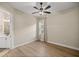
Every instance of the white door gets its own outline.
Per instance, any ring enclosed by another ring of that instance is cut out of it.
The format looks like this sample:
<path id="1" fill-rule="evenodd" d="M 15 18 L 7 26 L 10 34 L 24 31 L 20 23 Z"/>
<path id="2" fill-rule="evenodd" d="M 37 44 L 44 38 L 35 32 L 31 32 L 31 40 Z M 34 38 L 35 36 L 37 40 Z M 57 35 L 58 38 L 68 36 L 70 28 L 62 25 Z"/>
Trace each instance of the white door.
<path id="1" fill-rule="evenodd" d="M 3 37 L 0 37 L 0 48 L 8 48 L 8 43 L 7 45 L 8 41 L 7 43 L 7 38 Z"/>
<path id="2" fill-rule="evenodd" d="M 8 11 L 0 10 L 0 48 L 11 48 L 13 43 L 12 44 L 13 39 L 12 41 L 12 37 L 13 33 L 12 35 L 13 31 L 12 25 L 13 27 L 12 19 L 12 15 L 7 12 Z"/>

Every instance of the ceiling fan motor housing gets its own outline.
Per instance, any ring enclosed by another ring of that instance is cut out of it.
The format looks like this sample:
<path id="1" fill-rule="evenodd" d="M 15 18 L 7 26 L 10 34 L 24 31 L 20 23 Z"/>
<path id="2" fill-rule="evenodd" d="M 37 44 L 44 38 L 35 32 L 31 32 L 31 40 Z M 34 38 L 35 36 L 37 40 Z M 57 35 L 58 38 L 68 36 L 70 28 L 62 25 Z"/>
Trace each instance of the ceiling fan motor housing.
<path id="1" fill-rule="evenodd" d="M 40 8 L 41 12 L 43 9 L 44 8 Z"/>

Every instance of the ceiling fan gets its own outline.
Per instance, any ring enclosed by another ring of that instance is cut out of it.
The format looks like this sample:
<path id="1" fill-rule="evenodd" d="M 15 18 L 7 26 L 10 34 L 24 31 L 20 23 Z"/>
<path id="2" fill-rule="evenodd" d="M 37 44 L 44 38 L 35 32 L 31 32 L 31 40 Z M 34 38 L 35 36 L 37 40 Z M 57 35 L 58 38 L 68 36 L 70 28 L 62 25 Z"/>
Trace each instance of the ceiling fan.
<path id="1" fill-rule="evenodd" d="M 52 7 L 49 5 L 47 7 L 43 8 L 43 4 L 44 3 L 40 2 L 40 6 L 42 7 L 38 8 L 36 6 L 32 7 L 38 10 L 37 12 L 33 12 L 32 14 L 40 13 L 38 14 L 43 15 L 43 13 L 50 14 L 52 13 L 50 11 L 46 11 L 50 8 Z"/>

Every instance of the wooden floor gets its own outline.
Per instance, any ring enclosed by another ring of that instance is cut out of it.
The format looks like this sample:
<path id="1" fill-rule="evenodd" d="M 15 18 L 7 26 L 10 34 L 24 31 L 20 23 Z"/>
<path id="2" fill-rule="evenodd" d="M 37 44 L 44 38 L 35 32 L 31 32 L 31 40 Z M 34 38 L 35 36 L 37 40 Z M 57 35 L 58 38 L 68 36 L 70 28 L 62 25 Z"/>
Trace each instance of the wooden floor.
<path id="1" fill-rule="evenodd" d="M 0 52 L 4 51 L 6 49 L 4 48 L 0 48 Z"/>
<path id="2" fill-rule="evenodd" d="M 6 54 L 9 50 L 10 49 L 0 48 L 0 57 Z"/>
<path id="3" fill-rule="evenodd" d="M 2 57 L 73 57 L 71 56 L 75 57 L 73 56 L 79 56 L 79 51 L 74 51 L 70 49 L 65 48 L 55 45 L 50 44 L 48 43 L 37 41 L 30 43 L 20 47 L 14 48 L 16 49 L 11 50 L 6 54 Z"/>

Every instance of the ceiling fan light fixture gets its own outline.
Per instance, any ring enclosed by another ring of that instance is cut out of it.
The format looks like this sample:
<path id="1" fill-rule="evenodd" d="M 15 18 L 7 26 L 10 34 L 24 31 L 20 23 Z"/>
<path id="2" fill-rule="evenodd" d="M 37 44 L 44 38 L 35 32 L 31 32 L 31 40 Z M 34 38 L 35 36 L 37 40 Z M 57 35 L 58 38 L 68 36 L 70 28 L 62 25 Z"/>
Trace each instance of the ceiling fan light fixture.
<path id="1" fill-rule="evenodd" d="M 45 14 L 43 12 L 39 12 L 40 16 L 41 15 Z"/>

